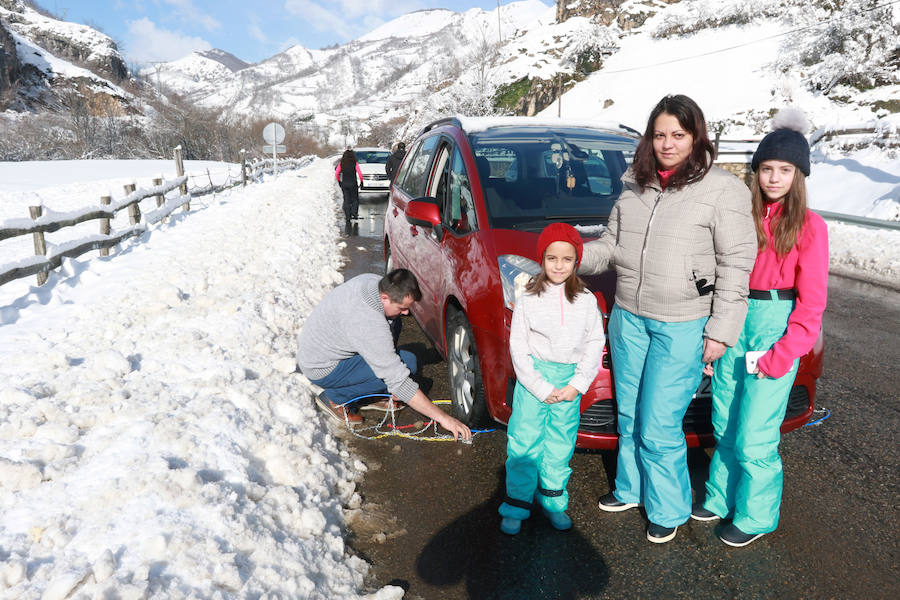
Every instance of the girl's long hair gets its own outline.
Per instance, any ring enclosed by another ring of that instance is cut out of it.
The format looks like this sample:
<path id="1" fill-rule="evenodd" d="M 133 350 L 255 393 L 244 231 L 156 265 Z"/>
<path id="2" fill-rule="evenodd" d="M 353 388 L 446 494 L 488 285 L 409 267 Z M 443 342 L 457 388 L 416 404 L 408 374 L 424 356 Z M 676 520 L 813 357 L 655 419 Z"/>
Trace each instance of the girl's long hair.
<path id="1" fill-rule="evenodd" d="M 667 95 L 659 101 L 650 114 L 645 131 L 636 150 L 632 168 L 636 182 L 640 185 L 642 190 L 657 179 L 658 166 L 653 146 L 653 137 L 656 119 L 663 113 L 674 116 L 682 127 L 693 135 L 693 145 L 690 155 L 678 168 L 668 181 L 667 188 L 678 189 L 689 183 L 703 178 L 712 167 L 714 156 L 714 148 L 709 139 L 705 120 L 702 110 L 692 99 L 684 95 Z"/>
<path id="2" fill-rule="evenodd" d="M 349 149 L 345 150 L 341 158 L 341 173 L 354 173 L 357 162 L 357 158 L 354 151 L 348 148 Z"/>
<path id="3" fill-rule="evenodd" d="M 771 226 L 774 249 L 778 256 L 783 256 L 789 253 L 796 244 L 805 221 L 807 209 L 807 196 L 805 182 L 805 177 L 799 169 L 795 169 L 794 177 L 790 189 L 782 200 L 782 208 L 780 214 L 775 217 Z M 756 231 L 759 251 L 765 249 L 768 243 L 763 224 L 767 209 L 766 199 L 760 188 L 757 173 L 751 180 L 752 204 L 752 210 Z"/>
<path id="4" fill-rule="evenodd" d="M 569 276 L 564 283 L 564 290 L 567 299 L 571 304 L 579 293 L 588 291 L 586 284 L 577 274 L 575 270 Z M 542 267 L 541 272 L 530 280 L 525 289 L 527 293 L 539 295 L 544 292 L 551 283 Z"/>

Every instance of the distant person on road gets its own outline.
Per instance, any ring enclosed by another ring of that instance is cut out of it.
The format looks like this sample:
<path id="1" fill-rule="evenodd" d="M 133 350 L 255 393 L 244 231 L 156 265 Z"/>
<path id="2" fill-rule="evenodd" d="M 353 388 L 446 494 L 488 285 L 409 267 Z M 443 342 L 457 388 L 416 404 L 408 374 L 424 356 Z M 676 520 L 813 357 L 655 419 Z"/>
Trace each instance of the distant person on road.
<path id="1" fill-rule="evenodd" d="M 399 334 L 399 320 L 422 295 L 415 276 L 407 269 L 395 269 L 386 275 L 364 274 L 353 278 L 331 290 L 313 310 L 307 319 L 299 336 L 297 361 L 300 371 L 312 382 L 324 389 L 315 401 L 329 417 L 352 424 L 359 424 L 363 418 L 346 405 L 362 396 L 391 394 L 391 399 L 367 404 L 362 408 L 389 411 L 402 409 L 404 403 L 444 427 L 455 438 L 471 439 L 471 431 L 459 421 L 434 405 L 411 377 L 417 366 L 416 356 L 409 351 L 395 349 Z"/>
<path id="2" fill-rule="evenodd" d="M 703 365 L 717 359 L 737 342 L 747 309 L 748 280 L 756 248 L 749 190 L 737 177 L 713 165 L 713 151 L 701 108 L 686 95 L 669 95 L 661 99 L 651 112 L 632 165 L 622 178 L 624 188 L 610 215 L 607 229 L 598 240 L 586 244 L 580 273 L 600 273 L 613 263 L 617 274 L 615 300 L 608 322 L 616 395 L 619 441 L 615 489 L 600 498 L 599 509 L 615 513 L 644 505 L 648 519 L 647 538 L 652 543 L 667 543 L 691 516 L 692 498 L 682 420 L 702 377 Z"/>
<path id="3" fill-rule="evenodd" d="M 731 518 L 719 527 L 718 536 L 727 546 L 742 547 L 777 528 L 782 492 L 782 463 L 778 452 L 780 430 L 800 358 L 812 349 L 819 335 L 826 303 L 829 256 L 826 224 L 823 219 L 807 208 L 805 179 L 810 173 L 810 150 L 805 135 L 808 126 L 804 114 L 796 109 L 783 109 L 773 119 L 774 130 L 763 139 L 752 158 L 752 204 L 758 248 L 754 267 L 750 275 L 749 310 L 738 341 L 705 370 L 712 378 L 714 432 L 717 443 L 710 466 L 705 501 L 693 507 L 692 518 L 703 521 Z"/>
<path id="4" fill-rule="evenodd" d="M 569 462 L 574 451 L 580 416 L 580 400 L 598 373 L 605 338 L 596 299 L 575 272 L 582 255 L 583 242 L 577 230 L 566 223 L 553 223 L 544 228 L 538 240 L 538 254 L 541 258 L 542 270 L 516 299 L 510 331 L 510 353 L 517 379 L 514 391 L 512 413 L 507 429 L 506 496 L 499 509 L 502 532 L 515 536 L 520 530 L 522 521 L 530 516 L 533 500 L 537 499 L 551 523 L 557 530 L 568 530 L 572 524 L 566 512 L 568 505 L 567 483 L 571 473 Z"/>
<path id="5" fill-rule="evenodd" d="M 395 146 L 391 154 L 388 158 L 385 165 L 385 171 L 390 181 L 393 181 L 406 152 L 406 147 L 404 142 L 400 141 Z"/>
<path id="6" fill-rule="evenodd" d="M 343 195 L 343 203 L 342 207 L 345 218 L 345 223 L 349 224 L 352 219 L 358 219 L 359 194 L 358 190 L 363 181 L 363 176 L 354 151 L 348 147 L 343 154 L 341 159 L 336 168 L 335 173 L 335 177 L 341 188 Z"/>

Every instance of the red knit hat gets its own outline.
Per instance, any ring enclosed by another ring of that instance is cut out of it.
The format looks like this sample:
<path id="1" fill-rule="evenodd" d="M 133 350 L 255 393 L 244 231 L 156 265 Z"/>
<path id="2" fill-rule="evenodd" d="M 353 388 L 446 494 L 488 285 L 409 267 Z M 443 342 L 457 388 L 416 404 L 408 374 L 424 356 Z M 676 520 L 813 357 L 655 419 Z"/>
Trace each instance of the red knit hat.
<path id="1" fill-rule="evenodd" d="M 574 227 L 566 223 L 557 222 L 546 226 L 539 236 L 537 245 L 538 257 L 538 261 L 542 263 L 545 251 L 550 244 L 557 241 L 564 241 L 573 245 L 576 252 L 576 267 L 581 261 L 583 249 L 583 242 L 581 236 Z"/>

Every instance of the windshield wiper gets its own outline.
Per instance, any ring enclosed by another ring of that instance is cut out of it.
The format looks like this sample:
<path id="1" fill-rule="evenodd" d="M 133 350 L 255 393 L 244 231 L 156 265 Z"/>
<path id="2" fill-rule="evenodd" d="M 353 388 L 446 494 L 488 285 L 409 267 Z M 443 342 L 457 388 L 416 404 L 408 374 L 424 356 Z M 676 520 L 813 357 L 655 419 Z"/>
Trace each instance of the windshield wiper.
<path id="1" fill-rule="evenodd" d="M 545 215 L 544 218 L 546 220 L 558 220 L 581 219 L 591 219 L 608 220 L 608 215 L 586 214 L 566 214 L 562 215 Z"/>

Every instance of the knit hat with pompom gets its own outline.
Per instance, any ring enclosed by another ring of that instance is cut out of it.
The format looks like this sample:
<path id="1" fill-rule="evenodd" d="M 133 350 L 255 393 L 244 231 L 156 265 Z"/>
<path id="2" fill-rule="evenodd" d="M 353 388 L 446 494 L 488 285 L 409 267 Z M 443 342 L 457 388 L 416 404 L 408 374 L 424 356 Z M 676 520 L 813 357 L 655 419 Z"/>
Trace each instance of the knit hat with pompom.
<path id="1" fill-rule="evenodd" d="M 773 118 L 773 131 L 763 138 L 752 158 L 751 167 L 754 172 L 758 170 L 759 165 L 766 160 L 779 160 L 788 162 L 794 165 L 806 176 L 810 176 L 810 149 L 805 134 L 809 128 L 809 122 L 802 111 L 792 108 L 783 108 Z"/>

